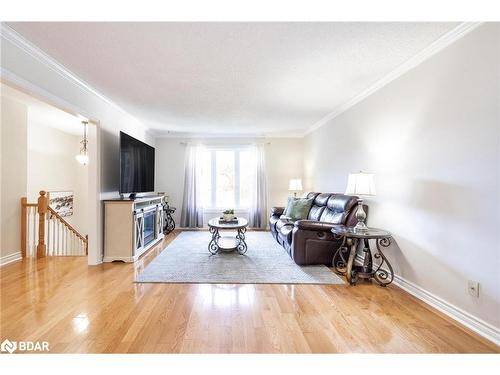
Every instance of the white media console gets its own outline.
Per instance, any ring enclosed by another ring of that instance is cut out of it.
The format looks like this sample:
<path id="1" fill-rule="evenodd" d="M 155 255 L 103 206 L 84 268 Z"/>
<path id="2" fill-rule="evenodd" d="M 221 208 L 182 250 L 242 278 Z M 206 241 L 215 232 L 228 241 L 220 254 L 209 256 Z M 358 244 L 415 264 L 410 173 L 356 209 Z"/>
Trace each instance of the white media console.
<path id="1" fill-rule="evenodd" d="M 139 197 L 133 200 L 129 199 L 122 199 L 108 200 L 104 201 L 104 262 L 122 261 L 127 262 L 134 262 L 147 250 L 164 238 L 163 229 L 164 219 L 164 213 L 163 209 L 164 199 L 164 195 L 154 195 L 152 196 Z"/>

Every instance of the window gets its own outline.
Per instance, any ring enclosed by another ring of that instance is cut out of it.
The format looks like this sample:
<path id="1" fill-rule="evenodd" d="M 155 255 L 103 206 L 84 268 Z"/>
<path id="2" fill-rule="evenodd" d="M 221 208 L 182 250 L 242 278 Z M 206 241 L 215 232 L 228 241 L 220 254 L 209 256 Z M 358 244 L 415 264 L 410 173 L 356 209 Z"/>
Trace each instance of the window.
<path id="1" fill-rule="evenodd" d="M 206 149 L 200 154 L 201 176 L 201 197 L 204 208 L 227 209 L 232 208 L 241 209 L 245 209 L 249 207 L 251 202 L 251 196 L 253 189 L 253 179 L 255 168 L 255 161 L 254 154 L 251 149 L 247 148 L 232 149 L 218 148 Z"/>
<path id="2" fill-rule="evenodd" d="M 235 207 L 235 202 L 237 201 L 236 197 L 236 168 L 235 163 L 236 159 L 234 151 L 215 151 L 215 172 L 214 177 L 216 197 L 215 202 L 215 207 Z"/>

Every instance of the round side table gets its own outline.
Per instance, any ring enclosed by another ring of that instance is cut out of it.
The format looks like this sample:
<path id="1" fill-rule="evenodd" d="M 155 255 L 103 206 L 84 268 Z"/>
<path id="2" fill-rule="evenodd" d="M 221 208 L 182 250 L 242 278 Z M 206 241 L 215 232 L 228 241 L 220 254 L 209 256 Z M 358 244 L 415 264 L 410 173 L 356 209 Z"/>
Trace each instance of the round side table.
<path id="1" fill-rule="evenodd" d="M 369 228 L 363 231 L 357 231 L 349 227 L 340 226 L 331 230 L 335 237 L 342 240 L 342 244 L 335 253 L 332 264 L 336 272 L 345 276 L 351 285 L 355 285 L 360 278 L 367 279 L 374 279 L 380 286 L 387 286 L 394 280 L 394 274 L 392 266 L 383 253 L 382 248 L 388 248 L 392 241 L 392 236 L 390 232 L 375 228 Z M 362 251 L 363 261 L 363 265 L 356 265 L 355 262 L 358 249 Z M 375 240 L 376 246 L 376 251 L 372 252 L 369 240 Z M 378 261 L 375 265 L 374 259 Z"/>
<path id="2" fill-rule="evenodd" d="M 236 250 L 241 255 L 245 254 L 247 250 L 247 245 L 245 239 L 245 234 L 248 223 L 246 219 L 239 217 L 235 223 L 222 223 L 218 217 L 209 220 L 208 224 L 210 234 L 211 232 L 212 237 L 209 243 L 208 248 L 209 252 L 214 255 L 221 251 L 225 251 L 228 252 Z M 230 236 L 221 236 L 219 232 L 225 230 L 236 231 L 236 235 L 234 237 Z"/>

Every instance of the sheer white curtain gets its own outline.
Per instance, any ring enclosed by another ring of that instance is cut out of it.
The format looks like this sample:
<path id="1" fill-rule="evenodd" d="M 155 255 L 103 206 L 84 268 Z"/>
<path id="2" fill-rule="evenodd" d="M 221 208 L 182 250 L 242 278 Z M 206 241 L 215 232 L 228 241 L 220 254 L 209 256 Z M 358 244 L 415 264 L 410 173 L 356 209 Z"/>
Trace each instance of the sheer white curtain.
<path id="1" fill-rule="evenodd" d="M 200 158 L 202 151 L 202 145 L 187 144 L 186 149 L 185 172 L 184 185 L 184 192 L 181 216 L 181 227 L 194 228 L 199 227 L 203 227 L 203 210 L 201 198 L 201 171 Z"/>
<path id="2" fill-rule="evenodd" d="M 249 227 L 260 228 L 266 229 L 267 224 L 267 219 L 266 215 L 267 205 L 267 192 L 265 160 L 265 149 L 263 144 L 258 144 L 253 147 L 255 166 L 255 172 L 253 175 L 254 185 L 251 202 L 249 210 Z"/>

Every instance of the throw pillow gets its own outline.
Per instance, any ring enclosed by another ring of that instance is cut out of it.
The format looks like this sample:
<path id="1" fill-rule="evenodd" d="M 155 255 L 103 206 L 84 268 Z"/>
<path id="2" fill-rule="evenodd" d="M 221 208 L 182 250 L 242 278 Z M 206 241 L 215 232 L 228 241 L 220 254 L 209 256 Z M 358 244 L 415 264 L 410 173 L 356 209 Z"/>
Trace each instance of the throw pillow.
<path id="1" fill-rule="evenodd" d="M 296 220 L 307 219 L 310 210 L 313 202 L 313 198 L 299 198 L 289 197 L 287 206 L 283 214 L 283 216 L 289 217 L 292 220 Z"/>

